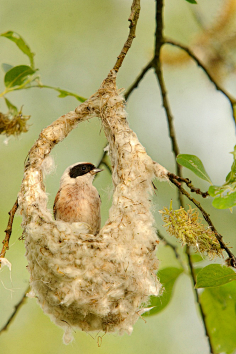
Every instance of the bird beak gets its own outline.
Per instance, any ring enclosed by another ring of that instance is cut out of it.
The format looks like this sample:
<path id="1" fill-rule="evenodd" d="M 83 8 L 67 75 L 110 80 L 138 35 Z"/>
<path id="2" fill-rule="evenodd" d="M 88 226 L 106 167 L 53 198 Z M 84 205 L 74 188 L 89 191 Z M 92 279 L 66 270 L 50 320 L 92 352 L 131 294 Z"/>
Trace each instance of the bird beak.
<path id="1" fill-rule="evenodd" d="M 93 175 L 97 174 L 98 173 L 103 171 L 103 169 L 100 169 L 96 168 L 92 170 L 89 172 Z"/>

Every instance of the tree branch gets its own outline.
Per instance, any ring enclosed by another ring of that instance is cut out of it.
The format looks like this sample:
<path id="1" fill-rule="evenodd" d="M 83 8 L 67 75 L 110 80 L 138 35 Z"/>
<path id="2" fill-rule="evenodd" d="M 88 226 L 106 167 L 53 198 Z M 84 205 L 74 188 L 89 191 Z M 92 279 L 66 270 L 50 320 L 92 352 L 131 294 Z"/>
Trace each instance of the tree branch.
<path id="1" fill-rule="evenodd" d="M 211 220 L 209 215 L 203 208 L 199 202 L 197 201 L 192 197 L 190 195 L 181 185 L 176 179 L 171 176 L 173 175 L 169 173 L 168 176 L 169 176 L 169 180 L 174 184 L 175 184 L 182 194 L 186 196 L 201 212 L 205 220 L 215 234 L 216 238 L 218 241 L 222 249 L 225 250 L 229 257 L 228 262 L 229 265 L 235 268 L 236 268 L 236 258 L 230 250 L 226 245 L 223 240 L 223 236 L 217 231 Z"/>
<path id="2" fill-rule="evenodd" d="M 160 54 L 161 48 L 164 43 L 163 34 L 163 0 L 156 0 L 156 20 L 155 43 L 155 47 L 154 54 L 153 65 L 158 82 L 161 91 L 162 101 L 163 106 L 166 114 L 168 125 L 169 130 L 169 134 L 171 141 L 172 145 L 172 149 L 175 157 L 180 153 L 177 141 L 176 136 L 175 130 L 173 122 L 173 117 L 170 106 L 169 102 L 166 88 L 164 80 L 162 68 L 162 64 L 160 58 Z M 176 164 L 177 175 L 182 176 L 182 168 L 180 165 Z M 182 205 L 182 196 L 179 192 L 179 201 Z"/>
<path id="3" fill-rule="evenodd" d="M 188 261 L 189 267 L 193 285 L 196 301 L 198 305 L 203 323 L 206 336 L 207 337 L 210 350 L 210 354 L 214 354 L 216 352 L 214 352 L 212 343 L 209 331 L 208 330 L 206 323 L 206 316 L 203 310 L 198 291 L 199 290 L 195 288 L 196 282 L 196 276 L 194 270 L 194 269 L 191 258 L 190 250 L 188 245 L 186 245 L 186 253 Z"/>
<path id="4" fill-rule="evenodd" d="M 128 20 L 130 23 L 129 29 L 130 29 L 128 37 L 122 49 L 120 54 L 117 58 L 117 60 L 113 68 L 116 72 L 118 72 L 128 51 L 129 50 L 136 35 L 135 34 L 140 11 L 140 0 L 133 0 L 133 2 L 131 8 L 131 13 Z"/>
<path id="5" fill-rule="evenodd" d="M 107 168 L 110 173 L 111 175 L 112 173 L 112 171 L 110 167 L 105 160 L 105 159 L 107 155 L 107 151 L 105 150 L 104 149 L 106 148 L 107 144 L 104 147 L 102 157 L 101 158 L 97 165 L 97 169 L 98 168 L 102 165 L 103 165 Z M 96 177 L 98 175 L 95 175 L 95 179 Z"/>
<path id="6" fill-rule="evenodd" d="M 182 268 L 185 269 L 185 268 L 182 261 L 180 256 L 177 250 L 178 250 L 178 247 L 174 245 L 167 240 L 166 239 L 160 232 L 159 230 L 155 231 L 157 232 L 158 238 L 162 241 L 163 241 L 164 244 L 172 249 L 174 253 L 176 258 L 179 262 Z"/>
<path id="7" fill-rule="evenodd" d="M 191 192 L 195 192 L 196 194 L 200 195 L 204 198 L 208 197 L 209 195 L 208 191 L 204 192 L 203 192 L 198 188 L 194 187 L 191 181 L 187 178 L 181 177 L 176 175 L 172 173 L 169 173 L 169 177 L 176 180 L 176 181 L 185 183 L 190 190 Z"/>
<path id="8" fill-rule="evenodd" d="M 169 39 L 165 39 L 163 44 L 169 44 L 173 46 L 175 46 L 185 51 L 196 63 L 205 73 L 210 81 L 212 82 L 216 89 L 217 90 L 221 92 L 229 101 L 231 106 L 232 111 L 232 115 L 235 123 L 236 123 L 236 99 L 231 95 L 223 88 L 219 85 L 210 73 L 202 61 L 199 59 L 197 57 L 189 47 L 185 46 L 182 44 L 176 41 Z"/>
<path id="9" fill-rule="evenodd" d="M 3 245 L 2 250 L 0 254 L 0 258 L 3 258 L 5 257 L 6 252 L 9 248 L 9 241 L 11 236 L 12 230 L 12 228 L 14 217 L 18 207 L 18 199 L 17 199 L 12 208 L 9 212 L 9 218 L 6 230 L 5 229 L 6 236 L 5 234 L 5 239 L 2 241 Z M 0 260 L 0 269 L 1 267 L 1 259 Z"/>
<path id="10" fill-rule="evenodd" d="M 143 69 L 139 75 L 134 82 L 126 92 L 124 96 L 125 100 L 127 101 L 130 95 L 133 91 L 133 90 L 137 88 L 139 84 L 144 77 L 147 72 L 153 67 L 153 58 Z"/>
<path id="11" fill-rule="evenodd" d="M 30 288 L 28 287 L 23 296 L 20 300 L 14 307 L 14 309 L 11 315 L 8 319 L 6 323 L 0 330 L 0 334 L 8 329 L 9 325 L 11 324 L 15 317 L 21 307 L 25 302 L 27 298 L 26 294 L 27 294 Z"/>

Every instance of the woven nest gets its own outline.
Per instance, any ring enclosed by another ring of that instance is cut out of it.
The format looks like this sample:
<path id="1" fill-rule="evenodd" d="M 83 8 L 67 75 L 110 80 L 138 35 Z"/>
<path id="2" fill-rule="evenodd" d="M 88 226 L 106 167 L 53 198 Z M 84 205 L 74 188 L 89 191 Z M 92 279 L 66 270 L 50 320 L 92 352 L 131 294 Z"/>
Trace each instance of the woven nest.
<path id="1" fill-rule="evenodd" d="M 64 342 L 69 343 L 72 339 L 71 331 L 77 328 L 87 331 L 101 330 L 108 332 L 131 333 L 134 324 L 144 311 L 143 307 L 148 301 L 150 295 L 158 295 L 161 286 L 155 275 L 158 267 L 156 256 L 157 236 L 153 226 L 154 220 L 150 210 L 151 205 L 150 198 L 152 191 L 152 180 L 155 176 L 161 179 L 166 179 L 167 171 L 149 157 L 133 131 L 129 128 L 124 107 L 124 99 L 116 89 L 116 73 L 112 70 L 96 93 L 72 112 L 61 117 L 42 131 L 37 141 L 30 151 L 26 163 L 24 177 L 18 199 L 20 211 L 22 215 L 26 252 L 31 287 L 43 310 L 56 324 L 64 329 Z M 54 145 L 63 140 L 78 123 L 96 116 L 100 118 L 109 144 L 109 151 L 112 167 L 112 178 L 114 187 L 113 200 L 108 219 L 98 235 L 92 236 L 84 223 L 69 223 L 53 220 L 51 213 L 47 208 L 47 197 L 43 183 L 42 173 L 45 160 Z"/>

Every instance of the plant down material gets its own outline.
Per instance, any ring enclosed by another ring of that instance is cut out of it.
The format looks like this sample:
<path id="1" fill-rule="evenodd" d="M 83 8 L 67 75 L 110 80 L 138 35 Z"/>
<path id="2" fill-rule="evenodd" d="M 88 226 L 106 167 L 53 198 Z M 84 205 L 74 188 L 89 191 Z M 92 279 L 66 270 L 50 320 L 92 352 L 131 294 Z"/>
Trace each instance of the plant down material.
<path id="1" fill-rule="evenodd" d="M 152 180 L 155 176 L 162 180 L 167 180 L 167 170 L 152 160 L 139 142 L 135 133 L 129 128 L 124 107 L 125 102 L 116 87 L 116 73 L 112 70 L 97 92 L 73 111 L 61 117 L 42 131 L 34 146 L 30 150 L 26 164 L 24 176 L 18 199 L 19 206 L 23 219 L 23 228 L 31 287 L 43 309 L 55 323 L 65 329 L 64 342 L 69 343 L 72 339 L 71 332 L 77 328 L 87 331 L 101 330 L 108 332 L 131 333 L 134 324 L 144 311 L 143 307 L 148 301 L 150 295 L 158 295 L 161 286 L 155 275 L 159 265 L 156 256 L 156 247 L 158 243 L 153 225 L 154 221 L 151 211 L 150 195 L 152 191 Z M 47 208 L 47 195 L 44 188 L 42 176 L 45 160 L 54 146 L 66 137 L 71 130 L 80 122 L 96 116 L 100 117 L 109 145 L 109 151 L 112 167 L 112 178 L 114 187 L 113 200 L 108 219 L 98 235 L 89 234 L 89 229 L 85 223 L 69 223 L 53 220 L 51 212 Z"/>
<path id="2" fill-rule="evenodd" d="M 194 247 L 197 252 L 203 253 L 207 253 L 211 257 L 222 255 L 222 250 L 219 243 L 216 238 L 214 232 L 208 227 L 202 224 L 196 209 L 192 209 L 189 205 L 189 210 L 186 211 L 182 206 L 177 210 L 173 210 L 171 204 L 169 209 L 165 207 L 159 212 L 162 214 L 162 218 L 165 223 L 164 226 L 170 234 L 178 239 L 182 242 L 182 246 L 186 244 Z"/>
<path id="3" fill-rule="evenodd" d="M 29 120 L 30 116 L 26 116 L 24 115 L 20 112 L 12 117 L 11 114 L 4 114 L 0 112 L 0 134 L 4 134 L 7 136 L 17 136 L 24 132 L 24 133 L 28 131 L 27 120 Z"/>

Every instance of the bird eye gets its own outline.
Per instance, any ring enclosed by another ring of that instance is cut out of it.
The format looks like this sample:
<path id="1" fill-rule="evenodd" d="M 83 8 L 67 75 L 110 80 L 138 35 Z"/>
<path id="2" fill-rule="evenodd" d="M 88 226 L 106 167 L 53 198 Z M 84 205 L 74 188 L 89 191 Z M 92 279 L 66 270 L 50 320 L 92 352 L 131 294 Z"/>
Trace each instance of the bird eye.
<path id="1" fill-rule="evenodd" d="M 82 166 L 82 170 L 85 171 L 86 170 L 86 166 Z"/>

